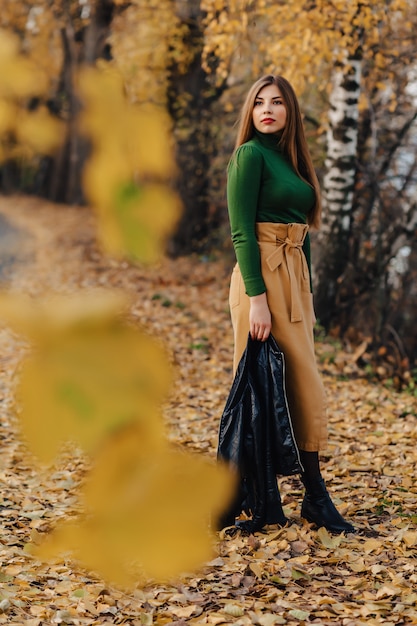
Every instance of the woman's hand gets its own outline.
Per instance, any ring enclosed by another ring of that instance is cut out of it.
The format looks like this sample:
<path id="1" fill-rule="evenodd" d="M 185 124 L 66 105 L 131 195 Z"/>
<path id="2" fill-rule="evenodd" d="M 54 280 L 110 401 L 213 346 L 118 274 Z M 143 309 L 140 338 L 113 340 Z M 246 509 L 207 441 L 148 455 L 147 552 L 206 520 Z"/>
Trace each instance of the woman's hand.
<path id="1" fill-rule="evenodd" d="M 264 293 L 259 295 L 250 297 L 250 312 L 249 317 L 251 338 L 254 340 L 266 341 L 270 333 L 272 324 L 271 321 L 271 315 L 267 300 L 266 293 Z"/>

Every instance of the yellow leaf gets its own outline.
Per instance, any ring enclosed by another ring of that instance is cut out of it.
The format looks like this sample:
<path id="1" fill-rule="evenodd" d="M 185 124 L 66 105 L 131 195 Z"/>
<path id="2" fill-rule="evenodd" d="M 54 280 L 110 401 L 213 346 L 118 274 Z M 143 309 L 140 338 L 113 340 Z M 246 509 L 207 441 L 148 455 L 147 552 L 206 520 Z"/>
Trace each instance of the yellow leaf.
<path id="1" fill-rule="evenodd" d="M 179 607 L 171 607 L 170 610 L 176 617 L 183 619 L 190 618 L 197 608 L 197 606 L 198 605 L 192 604 L 191 605 Z"/>
<path id="2" fill-rule="evenodd" d="M 393 586 L 387 585 L 383 585 L 383 586 L 379 588 L 376 594 L 376 599 L 378 600 L 381 598 L 396 596 L 401 594 L 401 589 Z"/>
<path id="3" fill-rule="evenodd" d="M 42 558 L 56 557 L 58 553 L 69 551 L 87 567 L 120 584 L 133 585 L 137 583 L 139 571 L 156 579 L 167 579 L 194 568 L 210 558 L 213 551 L 213 538 L 209 530 L 210 517 L 217 514 L 225 505 L 230 492 L 231 478 L 223 467 L 198 456 L 172 449 L 167 445 L 156 450 L 144 445 L 141 430 L 129 428 L 113 437 L 100 452 L 90 478 L 85 487 L 84 494 L 88 515 L 83 522 L 62 524 L 35 553 Z"/>
<path id="4" fill-rule="evenodd" d="M 64 139 L 63 134 L 64 128 L 62 123 L 58 120 L 50 115 L 44 107 L 34 112 L 21 112 L 16 129 L 17 136 L 22 143 L 28 143 L 37 153 L 44 154 L 50 154 Z"/>
<path id="5" fill-rule="evenodd" d="M 340 544 L 342 540 L 342 536 L 331 536 L 325 527 L 318 528 L 317 534 L 321 542 L 326 548 L 333 549 L 337 548 Z"/>
<path id="6" fill-rule="evenodd" d="M 363 549 L 364 549 L 364 552 L 368 554 L 382 548 L 382 542 L 376 539 L 369 539 L 365 541 Z"/>
<path id="7" fill-rule="evenodd" d="M 417 543 L 417 531 L 406 531 L 403 536 L 403 540 L 406 545 L 410 547 L 416 545 Z"/>
<path id="8" fill-rule="evenodd" d="M 14 127 L 16 116 L 16 111 L 14 106 L 10 103 L 0 99 L 0 135 Z"/>
<path id="9" fill-rule="evenodd" d="M 85 109 L 81 119 L 81 126 L 84 132 L 92 138 L 95 149 L 106 149 L 117 154 L 120 150 L 132 173 L 137 172 L 141 175 L 167 178 L 173 174 L 174 162 L 171 142 L 169 117 L 164 111 L 154 106 L 131 106 L 125 97 L 121 77 L 113 72 L 87 68 L 79 74 L 79 90 L 84 102 Z"/>
<path id="10" fill-rule="evenodd" d="M 98 228 L 100 241 L 107 251 L 114 255 L 127 255 L 142 262 L 154 262 L 161 254 L 166 237 L 173 229 L 179 217 L 180 207 L 179 197 L 164 182 L 173 177 L 174 165 L 167 114 L 155 108 L 133 107 L 126 101 L 120 76 L 113 72 L 89 68 L 80 74 L 79 88 L 85 107 L 81 121 L 81 129 L 92 140 L 93 152 L 84 170 L 83 183 L 85 194 L 92 206 L 97 210 L 99 218 Z M 149 180 L 162 181 L 150 184 Z"/>
<path id="11" fill-rule="evenodd" d="M 286 539 L 291 542 L 292 542 L 298 539 L 298 535 L 297 530 L 291 527 L 287 529 L 286 535 Z"/>
<path id="12" fill-rule="evenodd" d="M 270 613 L 264 613 L 257 616 L 257 622 L 261 626 L 276 626 L 280 624 L 286 624 L 287 620 L 283 617 L 276 614 Z"/>
<path id="13" fill-rule="evenodd" d="M 1 30 L 0 33 L 0 95 L 6 95 L 20 98 L 42 93 L 44 92 L 47 86 L 47 80 L 45 75 L 27 58 L 19 54 L 19 48 L 20 44 L 17 37 L 8 32 Z"/>
<path id="14" fill-rule="evenodd" d="M 162 436 L 162 420 L 160 414 L 160 404 L 168 390 L 172 376 L 167 355 L 160 345 L 147 335 L 117 319 L 127 302 L 123 294 L 98 290 L 74 296 L 52 296 L 39 301 L 17 294 L 0 294 L 0 318 L 19 332 L 24 332 L 36 345 L 36 349 L 23 365 L 18 391 L 22 406 L 20 417 L 23 432 L 34 453 L 42 460 L 49 462 L 55 457 L 64 441 L 74 441 L 89 450 L 98 444 L 104 435 L 129 422 L 141 423 L 143 441 L 159 441 Z"/>
<path id="15" fill-rule="evenodd" d="M 98 212 L 100 219 L 106 219 L 107 214 L 113 210 L 114 200 L 121 186 L 131 179 L 132 175 L 131 168 L 122 149 L 114 149 L 110 146 L 106 146 L 95 150 L 85 166 L 83 174 L 83 186 L 86 196 L 91 204 Z"/>
<path id="16" fill-rule="evenodd" d="M 54 335 L 53 340 L 38 344 L 36 352 L 24 363 L 19 387 L 22 409 L 20 417 L 23 432 L 34 453 L 42 460 L 48 462 L 54 458 L 65 441 L 75 441 L 87 450 L 92 450 L 106 434 L 127 423 L 139 421 L 142 427 L 143 445 L 150 445 L 150 440 L 159 440 L 162 430 L 159 405 L 168 389 L 171 379 L 171 373 L 166 354 L 152 339 L 134 329 L 114 323 L 103 327 L 77 327 Z"/>
<path id="17" fill-rule="evenodd" d="M 106 326 L 110 323 L 119 315 L 127 310 L 128 299 L 123 292 L 96 289 L 83 291 L 76 295 L 49 294 L 38 300 L 21 293 L 14 293 L 0 292 L 0 320 L 9 325 L 16 331 L 26 335 L 35 340 L 39 338 L 43 341 L 53 333 L 64 331 L 72 327 L 79 327 L 88 325 L 97 326 Z"/>
<path id="18" fill-rule="evenodd" d="M 168 234 L 172 231 L 180 213 L 180 203 L 177 195 L 164 185 L 149 184 L 140 188 L 129 184 L 120 187 L 114 201 L 112 209 L 101 212 L 101 219 L 98 226 L 99 236 L 105 248 L 113 255 L 120 255 L 127 254 L 132 258 L 142 262 L 149 263 L 155 262 L 161 255 L 163 251 L 163 245 Z"/>
<path id="19" fill-rule="evenodd" d="M 130 146 L 132 157 L 132 163 L 134 170 L 138 172 L 141 176 L 149 175 L 167 178 L 173 174 L 174 170 L 174 162 L 170 139 L 170 127 L 167 115 L 156 107 L 148 108 L 141 107 L 132 110 L 129 121 L 129 128 L 127 132 L 130 139 Z"/>
<path id="20" fill-rule="evenodd" d="M 251 570 L 255 575 L 258 579 L 261 579 L 263 575 L 264 571 L 264 567 L 260 564 L 262 563 L 252 562 L 249 566 Z"/>
<path id="21" fill-rule="evenodd" d="M 352 571 L 357 573 L 366 571 L 368 569 L 368 565 L 366 564 L 365 564 L 364 560 L 360 558 L 355 561 L 350 561 L 349 563 L 349 567 Z"/>

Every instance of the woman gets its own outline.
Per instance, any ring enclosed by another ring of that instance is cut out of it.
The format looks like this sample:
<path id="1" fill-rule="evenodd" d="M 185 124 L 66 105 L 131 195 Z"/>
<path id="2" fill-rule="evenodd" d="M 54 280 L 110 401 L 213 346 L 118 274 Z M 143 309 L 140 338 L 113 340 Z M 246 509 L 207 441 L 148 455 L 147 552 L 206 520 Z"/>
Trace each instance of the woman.
<path id="1" fill-rule="evenodd" d="M 303 469 L 302 480 L 306 490 L 300 514 L 310 522 L 334 532 L 354 532 L 353 526 L 344 520 L 335 507 L 327 491 L 320 471 L 319 452 L 326 445 L 327 429 L 323 386 L 317 369 L 314 350 L 313 327 L 315 320 L 311 289 L 309 226 L 319 227 L 321 210 L 319 186 L 305 138 L 299 105 L 291 84 L 281 76 L 267 75 L 258 80 L 249 91 L 242 110 L 235 149 L 228 168 L 227 196 L 232 238 L 237 260 L 232 276 L 229 300 L 235 341 L 234 362 L 235 371 L 245 349 L 249 332 L 253 340 L 265 341 L 271 332 L 285 355 L 287 398 Z"/>

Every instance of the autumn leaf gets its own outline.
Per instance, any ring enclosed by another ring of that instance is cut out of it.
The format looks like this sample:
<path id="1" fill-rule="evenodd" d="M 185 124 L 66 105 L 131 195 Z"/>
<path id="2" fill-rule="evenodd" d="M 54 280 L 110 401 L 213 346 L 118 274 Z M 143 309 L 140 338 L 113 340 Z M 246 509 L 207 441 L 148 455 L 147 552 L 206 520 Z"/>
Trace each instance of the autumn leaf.
<path id="1" fill-rule="evenodd" d="M 84 110 L 81 120 L 82 131 L 92 140 L 93 151 L 84 171 L 84 188 L 90 202 L 99 215 L 98 230 L 101 243 L 112 255 L 125 256 L 145 263 L 154 262 L 161 256 L 167 236 L 172 232 L 179 217 L 181 207 L 179 199 L 169 185 L 174 169 L 173 155 L 168 137 L 169 127 L 166 114 L 155 108 L 134 107 L 127 102 L 119 76 L 114 73 L 89 68 L 80 73 L 79 88 L 84 104 Z M 103 127 L 109 131 L 103 133 Z"/>
<path id="2" fill-rule="evenodd" d="M 16 135 L 19 141 L 23 144 L 27 144 L 38 154 L 50 154 L 56 149 L 63 140 L 64 128 L 63 124 L 57 119 L 53 117 L 47 112 L 45 108 L 40 108 L 35 111 L 30 113 L 24 111 L 19 113 L 18 121 L 16 128 Z"/>
<path id="3" fill-rule="evenodd" d="M 209 531 L 209 523 L 223 507 L 230 493 L 231 477 L 224 468 L 195 455 L 172 449 L 169 445 L 152 449 L 144 443 L 141 429 L 129 427 L 110 439 L 97 456 L 92 473 L 86 483 L 83 494 L 88 515 L 83 522 L 62 524 L 35 553 L 42 558 L 50 558 L 69 551 L 88 568 L 98 572 L 106 578 L 124 585 L 133 585 L 140 574 L 159 579 L 167 579 L 194 568 L 209 558 L 213 551 L 213 537 Z"/>
<path id="4" fill-rule="evenodd" d="M 32 340 L 45 341 L 52 334 L 56 332 L 65 332 L 72 327 L 108 325 L 128 310 L 129 299 L 126 293 L 114 290 L 106 290 L 97 288 L 82 291 L 77 294 L 44 293 L 42 298 L 33 298 L 22 292 L 0 292 L 0 320 L 9 325 L 17 332 L 27 336 Z"/>
<path id="5" fill-rule="evenodd" d="M 113 209 L 108 211 L 100 211 L 101 218 L 98 229 L 99 235 L 109 252 L 118 256 L 126 255 L 131 258 L 148 263 L 156 262 L 160 256 L 167 236 L 172 230 L 179 215 L 180 207 L 177 196 L 165 186 L 148 184 L 140 187 L 129 184 L 119 188 L 114 199 Z"/>
<path id="6" fill-rule="evenodd" d="M 18 37 L 8 31 L 0 30 L 0 97 L 7 96 L 22 98 L 44 92 L 47 85 L 46 77 L 28 58 L 20 54 L 20 42 Z"/>
<path id="7" fill-rule="evenodd" d="M 43 107 L 31 111 L 27 106 L 27 99 L 44 94 L 48 87 L 48 80 L 46 75 L 29 56 L 22 54 L 20 50 L 21 44 L 17 36 L 5 30 L 0 30 L 0 137 L 5 134 L 5 139 L 1 138 L 0 161 L 10 158 L 27 158 L 34 152 L 38 154 L 50 154 L 60 143 L 62 139 L 62 124 Z"/>
<path id="8" fill-rule="evenodd" d="M 320 527 L 317 532 L 317 535 L 324 547 L 331 549 L 337 548 L 340 544 L 342 540 L 342 535 L 336 536 L 331 536 L 325 527 Z"/>
<path id="9" fill-rule="evenodd" d="M 11 103 L 4 100 L 0 100 L 0 134 L 2 134 L 9 130 L 13 128 L 16 120 L 16 113 L 17 115 L 16 107 Z"/>
<path id="10" fill-rule="evenodd" d="M 89 452 L 98 446 L 101 439 L 128 423 L 140 422 L 142 430 L 142 444 L 151 448 L 158 444 L 163 435 L 160 405 L 170 386 L 172 375 L 167 355 L 160 345 L 144 333 L 117 320 L 115 308 L 121 302 L 119 297 L 98 293 L 75 296 L 73 300 L 66 297 L 49 298 L 41 304 L 25 307 L 26 299 L 4 295 L 0 300 L 0 312 L 12 325 L 16 314 L 18 328 L 28 328 L 30 337 L 35 339 L 35 349 L 23 364 L 18 391 L 18 396 L 21 403 L 20 420 L 24 436 L 35 455 L 42 461 L 51 462 L 66 441 L 75 442 Z"/>

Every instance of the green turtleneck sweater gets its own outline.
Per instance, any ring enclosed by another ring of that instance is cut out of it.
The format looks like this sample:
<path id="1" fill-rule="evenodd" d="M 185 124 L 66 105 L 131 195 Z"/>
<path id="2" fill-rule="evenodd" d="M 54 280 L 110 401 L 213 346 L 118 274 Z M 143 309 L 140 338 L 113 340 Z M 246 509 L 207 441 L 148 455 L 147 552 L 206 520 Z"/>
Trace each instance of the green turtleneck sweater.
<path id="1" fill-rule="evenodd" d="M 290 223 L 306 223 L 308 213 L 313 207 L 315 196 L 314 190 L 298 176 L 278 145 L 279 136 L 260 133 L 256 129 L 253 138 L 238 148 L 233 155 L 228 167 L 227 198 L 232 238 L 238 264 L 244 281 L 246 292 L 250 297 L 266 292 L 265 284 L 262 278 L 259 247 L 256 239 L 255 226 L 256 222 Z M 310 239 L 307 233 L 303 249 L 310 270 Z"/>

